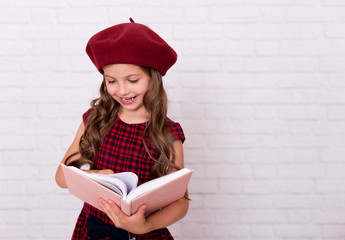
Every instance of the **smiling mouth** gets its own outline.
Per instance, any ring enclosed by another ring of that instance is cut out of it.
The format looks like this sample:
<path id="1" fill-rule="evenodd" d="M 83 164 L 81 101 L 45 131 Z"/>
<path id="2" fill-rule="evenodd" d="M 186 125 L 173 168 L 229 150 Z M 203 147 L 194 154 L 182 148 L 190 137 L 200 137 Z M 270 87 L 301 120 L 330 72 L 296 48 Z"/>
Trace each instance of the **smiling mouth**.
<path id="1" fill-rule="evenodd" d="M 121 98 L 121 100 L 126 101 L 130 101 L 135 99 L 137 97 L 133 97 L 131 98 Z"/>

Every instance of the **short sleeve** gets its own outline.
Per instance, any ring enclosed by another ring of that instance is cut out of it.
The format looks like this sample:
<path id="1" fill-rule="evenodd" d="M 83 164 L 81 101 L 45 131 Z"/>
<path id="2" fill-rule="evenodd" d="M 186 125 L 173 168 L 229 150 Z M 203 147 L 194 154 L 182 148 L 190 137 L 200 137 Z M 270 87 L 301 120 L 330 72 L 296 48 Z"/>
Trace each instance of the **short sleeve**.
<path id="1" fill-rule="evenodd" d="M 182 128 L 180 124 L 169 119 L 167 119 L 167 124 L 168 122 L 169 129 L 172 135 L 173 141 L 181 140 L 183 144 L 185 140 L 185 136 Z"/>
<path id="2" fill-rule="evenodd" d="M 87 120 L 93 111 L 93 109 L 91 108 L 87 110 L 82 116 L 84 124 L 86 124 Z"/>

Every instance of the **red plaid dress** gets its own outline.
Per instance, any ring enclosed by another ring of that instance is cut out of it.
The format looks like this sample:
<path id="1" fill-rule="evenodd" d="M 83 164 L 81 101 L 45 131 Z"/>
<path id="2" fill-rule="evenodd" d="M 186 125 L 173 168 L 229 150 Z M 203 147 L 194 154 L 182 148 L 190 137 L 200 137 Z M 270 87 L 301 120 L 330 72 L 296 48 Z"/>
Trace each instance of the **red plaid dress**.
<path id="1" fill-rule="evenodd" d="M 104 138 L 99 150 L 96 161 L 97 169 L 111 169 L 116 173 L 126 171 L 134 172 L 138 175 L 139 181 L 139 185 L 149 180 L 149 173 L 154 164 L 154 162 L 147 153 L 142 142 L 142 134 L 145 127 L 145 123 L 139 124 L 127 124 L 117 117 L 117 120 Z M 89 239 L 86 226 L 87 219 L 90 214 L 100 219 L 106 224 L 113 225 L 112 221 L 101 211 L 84 202 L 83 208 L 78 218 L 73 234 L 72 239 Z M 173 238 L 167 228 L 163 228 L 143 235 L 137 235 L 131 234 L 131 237 L 137 240 L 159 239 L 170 240 Z M 179 123 L 174 122 L 167 118 L 167 124 L 174 140 L 181 140 L 183 143 L 185 139 L 183 131 Z M 83 120 L 85 124 L 93 109 L 90 109 L 83 114 Z M 156 155 L 155 150 L 153 147 L 150 148 L 151 154 Z"/>

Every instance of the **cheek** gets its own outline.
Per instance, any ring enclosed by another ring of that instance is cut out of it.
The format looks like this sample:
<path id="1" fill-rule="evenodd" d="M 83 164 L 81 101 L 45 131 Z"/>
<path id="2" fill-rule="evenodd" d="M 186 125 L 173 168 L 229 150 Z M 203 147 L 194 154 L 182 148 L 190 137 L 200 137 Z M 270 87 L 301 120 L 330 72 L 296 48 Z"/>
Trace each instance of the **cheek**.
<path id="1" fill-rule="evenodd" d="M 113 86 L 109 85 L 107 87 L 107 91 L 110 95 L 114 95 L 115 93 L 115 88 Z"/>
<path id="2" fill-rule="evenodd" d="M 143 96 L 148 90 L 149 86 L 149 85 L 150 84 L 146 83 L 144 84 L 140 87 L 140 91 Z"/>

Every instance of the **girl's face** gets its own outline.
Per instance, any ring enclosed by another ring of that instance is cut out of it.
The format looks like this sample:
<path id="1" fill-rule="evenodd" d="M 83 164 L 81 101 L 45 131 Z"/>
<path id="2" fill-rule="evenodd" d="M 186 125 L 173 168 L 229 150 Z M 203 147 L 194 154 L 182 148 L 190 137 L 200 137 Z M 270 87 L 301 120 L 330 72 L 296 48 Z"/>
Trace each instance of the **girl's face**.
<path id="1" fill-rule="evenodd" d="M 143 101 L 144 96 L 148 89 L 150 80 L 150 76 L 140 67 L 136 65 L 128 64 L 113 64 L 107 66 L 103 68 L 105 81 L 106 81 L 107 92 L 121 105 L 121 115 L 140 117 L 143 116 L 147 116 L 147 112 L 144 106 Z"/>

